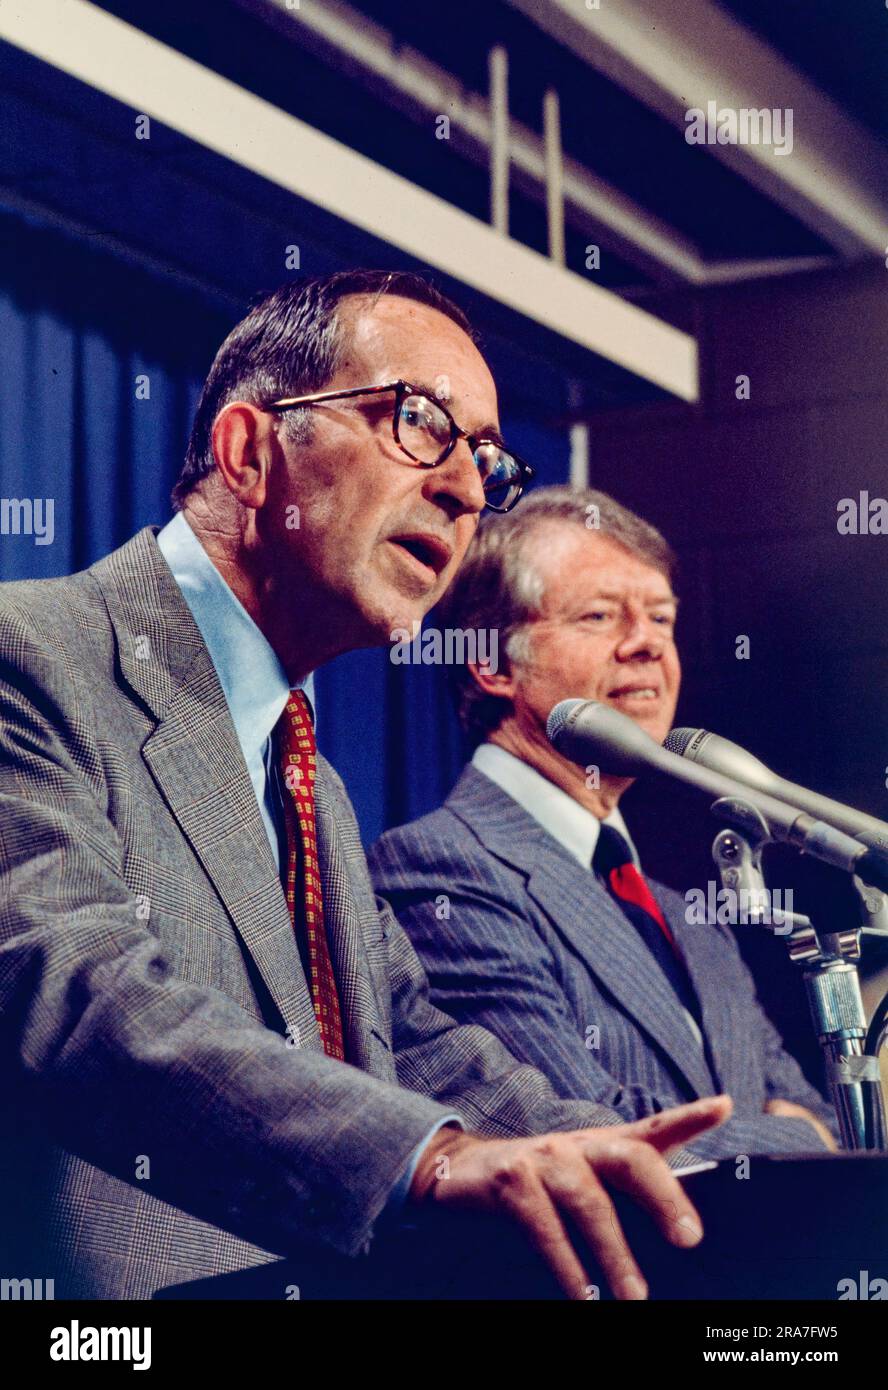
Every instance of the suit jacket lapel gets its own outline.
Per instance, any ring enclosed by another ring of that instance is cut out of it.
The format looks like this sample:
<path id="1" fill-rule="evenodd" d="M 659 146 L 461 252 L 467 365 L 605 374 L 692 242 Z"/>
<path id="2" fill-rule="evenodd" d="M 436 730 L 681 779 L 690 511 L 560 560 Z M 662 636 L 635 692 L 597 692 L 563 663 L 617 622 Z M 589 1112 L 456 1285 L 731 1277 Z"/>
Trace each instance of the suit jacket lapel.
<path id="1" fill-rule="evenodd" d="M 167 805 L 204 868 L 288 1028 L 293 1026 L 302 1046 L 321 1050 L 314 1012 L 284 894 L 252 786 L 223 693 L 203 639 L 154 539 L 158 528 L 148 526 L 119 550 L 93 566 L 91 572 L 100 585 L 117 637 L 122 676 L 158 722 L 142 747 L 142 756 Z"/>
<path id="2" fill-rule="evenodd" d="M 736 1055 L 739 1039 L 743 1039 L 749 1028 L 748 1005 L 744 1008 L 735 992 L 722 986 L 723 973 L 724 945 L 715 926 L 688 923 L 683 914 L 670 910 L 667 902 L 660 900 L 685 959 L 701 1007 L 703 1030 L 708 1045 L 710 1064 L 714 1082 L 719 1090 L 729 1092 L 733 1089 L 731 1058 Z"/>
<path id="3" fill-rule="evenodd" d="M 712 1093 L 712 1079 L 698 1043 L 692 1035 L 672 988 L 638 933 L 591 872 L 583 868 L 539 823 L 493 782 L 471 766 L 465 770 L 447 802 L 448 808 L 466 822 L 488 849 L 527 877 L 527 890 L 598 981 L 659 1046 L 681 1072 L 692 1094 L 702 1096 Z"/>
<path id="4" fill-rule="evenodd" d="M 333 797 L 324 772 L 324 760 L 319 757 L 315 785 L 315 812 L 325 921 L 339 994 L 346 1045 L 346 1059 L 352 1064 L 372 1072 L 378 1071 L 378 1051 L 370 1040 L 373 1033 L 388 1047 L 387 1033 L 382 1024 L 367 960 L 367 949 L 360 915 L 337 822 Z M 382 938 L 378 915 L 374 912 L 371 927 Z"/>

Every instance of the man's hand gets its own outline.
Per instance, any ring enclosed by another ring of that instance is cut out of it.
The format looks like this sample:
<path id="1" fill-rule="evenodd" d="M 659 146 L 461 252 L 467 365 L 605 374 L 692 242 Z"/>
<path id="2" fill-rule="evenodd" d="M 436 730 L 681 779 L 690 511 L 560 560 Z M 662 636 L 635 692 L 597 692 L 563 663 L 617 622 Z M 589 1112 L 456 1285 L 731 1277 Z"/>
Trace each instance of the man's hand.
<path id="1" fill-rule="evenodd" d="M 570 1218 L 588 1242 L 617 1299 L 644 1299 L 648 1289 L 625 1239 L 603 1180 L 629 1194 L 650 1212 L 662 1232 L 674 1245 L 695 1246 L 703 1236 L 700 1218 L 662 1155 L 729 1118 L 732 1108 L 730 1096 L 701 1100 L 619 1127 L 583 1130 L 508 1140 L 480 1138 L 446 1126 L 438 1131 L 420 1158 L 410 1190 L 411 1199 L 504 1213 L 521 1224 L 569 1297 L 583 1300 L 589 1280 L 563 1226 L 562 1216 Z"/>
<path id="2" fill-rule="evenodd" d="M 833 1136 L 820 1119 L 804 1106 L 783 1099 L 775 1098 L 766 1102 L 764 1106 L 765 1113 L 786 1117 L 804 1119 L 810 1124 L 829 1149 L 834 1152 L 838 1152 L 838 1146 Z"/>

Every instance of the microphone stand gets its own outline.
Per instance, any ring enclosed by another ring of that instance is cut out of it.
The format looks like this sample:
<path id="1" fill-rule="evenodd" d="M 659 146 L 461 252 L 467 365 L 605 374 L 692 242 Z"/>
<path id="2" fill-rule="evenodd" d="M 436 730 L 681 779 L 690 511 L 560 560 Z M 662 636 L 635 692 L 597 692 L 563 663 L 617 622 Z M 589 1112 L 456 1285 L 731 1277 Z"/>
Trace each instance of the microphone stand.
<path id="1" fill-rule="evenodd" d="M 888 1129 L 878 1056 L 888 1037 L 888 994 L 877 1010 L 868 1036 L 857 965 L 860 955 L 861 924 L 875 919 L 873 891 L 853 878 L 860 902 L 861 923 L 834 931 L 817 930 L 807 916 L 781 911 L 781 925 L 775 928 L 761 863 L 762 847 L 772 839 L 766 822 L 755 807 L 734 797 L 717 800 L 712 807 L 713 814 L 732 823 L 716 835 L 711 851 L 723 886 L 739 896 L 744 890 L 752 909 L 744 919 L 784 937 L 791 960 L 800 967 L 813 1023 L 824 1055 L 825 1071 L 844 1149 L 888 1151 Z"/>

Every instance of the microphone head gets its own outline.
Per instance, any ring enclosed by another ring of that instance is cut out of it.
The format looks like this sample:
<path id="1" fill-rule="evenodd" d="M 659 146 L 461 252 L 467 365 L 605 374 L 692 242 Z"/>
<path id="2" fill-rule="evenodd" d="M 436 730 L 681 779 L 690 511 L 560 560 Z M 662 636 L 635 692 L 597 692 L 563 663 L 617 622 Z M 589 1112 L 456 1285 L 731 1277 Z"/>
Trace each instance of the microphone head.
<path id="1" fill-rule="evenodd" d="M 663 761 L 663 751 L 660 745 L 633 720 L 612 707 L 593 700 L 570 699 L 561 702 L 552 709 L 547 722 L 547 734 L 551 742 L 562 755 L 582 766 L 597 765 L 602 772 L 612 775 L 633 777 L 649 771 Z"/>
<path id="2" fill-rule="evenodd" d="M 696 735 L 703 731 L 685 727 L 676 727 L 671 730 L 664 741 L 663 746 L 669 752 L 682 756 Z"/>
<path id="3" fill-rule="evenodd" d="M 560 701 L 550 712 L 547 722 L 547 737 L 550 742 L 557 745 L 558 737 L 573 711 L 587 702 L 577 698 L 571 698 Z"/>
<path id="4" fill-rule="evenodd" d="M 746 786 L 781 797 L 780 781 L 762 762 L 740 746 L 718 735 L 703 729 L 675 728 L 668 734 L 663 746 L 667 750 L 713 771 L 732 778 Z"/>

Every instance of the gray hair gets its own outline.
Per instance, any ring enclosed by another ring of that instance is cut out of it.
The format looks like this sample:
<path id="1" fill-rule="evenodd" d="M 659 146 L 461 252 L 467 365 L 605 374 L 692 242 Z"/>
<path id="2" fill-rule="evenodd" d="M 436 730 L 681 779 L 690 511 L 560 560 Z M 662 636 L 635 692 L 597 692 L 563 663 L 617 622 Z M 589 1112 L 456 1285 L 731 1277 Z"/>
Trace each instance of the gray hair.
<path id="1" fill-rule="evenodd" d="M 500 647 L 510 661 L 527 660 L 529 633 L 522 630 L 540 615 L 545 585 L 536 563 L 538 533 L 551 523 L 578 526 L 613 540 L 673 582 L 677 560 L 669 544 L 656 528 L 603 492 L 559 484 L 532 491 L 510 514 L 483 517 L 462 566 L 439 609 L 441 627 L 475 631 L 490 628 L 492 618 L 498 630 Z M 484 741 L 512 709 L 510 700 L 483 692 L 465 663 L 450 668 L 458 714 L 473 747 Z"/>

